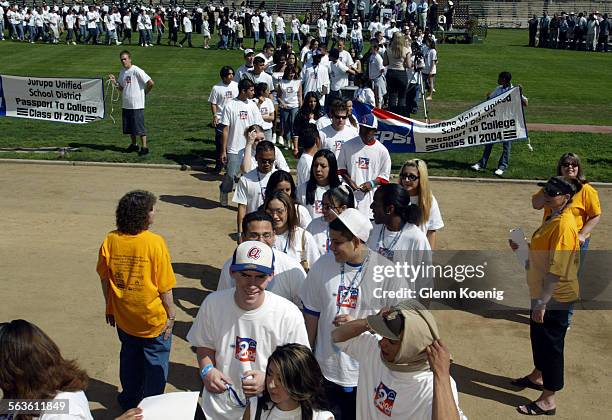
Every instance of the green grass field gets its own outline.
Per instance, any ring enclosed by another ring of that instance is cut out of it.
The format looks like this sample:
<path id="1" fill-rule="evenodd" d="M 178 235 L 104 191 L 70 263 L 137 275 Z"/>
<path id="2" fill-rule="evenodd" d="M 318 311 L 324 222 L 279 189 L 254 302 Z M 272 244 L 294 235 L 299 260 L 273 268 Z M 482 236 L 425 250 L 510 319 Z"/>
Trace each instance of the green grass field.
<path id="1" fill-rule="evenodd" d="M 109 115 L 111 106 L 107 96 L 107 119 L 81 126 L 20 119 L 0 118 L 0 147 L 31 147 L 42 146 L 79 147 L 79 152 L 70 153 L 62 159 L 95 161 L 204 164 L 214 157 L 213 131 L 208 125 L 212 117 L 207 99 L 210 87 L 219 80 L 218 69 L 227 63 L 236 67 L 243 63 L 241 51 L 221 51 L 157 46 L 153 48 L 127 47 L 133 52 L 133 62 L 147 71 L 156 82 L 155 90 L 147 98 L 146 119 L 150 142 L 151 154 L 145 158 L 122 153 L 129 140 L 121 134 L 121 102 L 115 102 L 113 116 L 118 122 L 114 125 Z M 527 32 L 518 30 L 491 30 L 484 44 L 466 45 L 440 45 L 436 95 L 430 105 L 430 117 L 436 119 L 451 117 L 481 101 L 486 93 L 494 88 L 499 70 L 512 71 L 515 84 L 521 84 L 530 101 L 526 116 L 528 122 L 612 125 L 612 78 L 610 74 L 612 55 L 570 51 L 557 51 L 526 48 Z M 32 45 L 4 41 L 0 46 L 0 54 L 4 59 L 0 66 L 0 73 L 11 75 L 101 77 L 120 71 L 118 53 L 124 47 L 48 45 Z M 545 178 L 553 172 L 555 163 L 561 153 L 571 150 L 585 156 L 589 178 L 600 181 L 612 181 L 612 135 L 530 132 L 530 138 L 535 151 L 530 153 L 523 141 L 514 144 L 508 178 Z M 468 167 L 480 157 L 481 147 L 420 155 L 429 162 L 433 175 L 476 176 Z M 0 158 L 61 159 L 57 153 L 9 153 L 0 153 Z M 393 155 L 394 166 L 400 165 L 408 155 Z M 496 148 L 492 156 L 491 170 L 499 155 Z M 201 37 L 195 36 L 195 45 L 200 45 Z M 477 175 L 493 176 L 491 171 Z"/>

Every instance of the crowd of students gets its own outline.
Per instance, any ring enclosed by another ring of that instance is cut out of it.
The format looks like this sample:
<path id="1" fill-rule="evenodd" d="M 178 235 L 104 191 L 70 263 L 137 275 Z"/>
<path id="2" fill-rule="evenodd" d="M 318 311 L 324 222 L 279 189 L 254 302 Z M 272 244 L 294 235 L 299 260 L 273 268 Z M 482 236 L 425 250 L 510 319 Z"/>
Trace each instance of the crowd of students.
<path id="1" fill-rule="evenodd" d="M 563 12 L 559 14 L 555 13 L 551 18 L 546 11 L 539 19 L 535 14 L 529 21 L 529 47 L 536 47 L 536 37 L 538 47 L 542 48 L 565 49 L 608 52 L 609 48 L 609 39 L 611 24 L 607 13 L 601 14 L 598 10 L 591 13 L 581 12 L 577 14 Z"/>

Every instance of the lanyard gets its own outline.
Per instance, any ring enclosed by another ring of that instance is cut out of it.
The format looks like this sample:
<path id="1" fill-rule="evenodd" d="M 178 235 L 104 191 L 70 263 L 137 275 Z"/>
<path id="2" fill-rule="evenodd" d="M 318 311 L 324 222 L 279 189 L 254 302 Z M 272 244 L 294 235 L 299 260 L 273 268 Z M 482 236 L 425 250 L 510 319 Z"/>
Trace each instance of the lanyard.
<path id="1" fill-rule="evenodd" d="M 341 308 L 350 298 L 352 292 L 358 290 L 360 285 L 363 280 L 362 272 L 367 265 L 370 256 L 370 252 L 368 249 L 368 254 L 358 270 L 355 274 L 351 282 L 349 284 L 347 289 L 344 282 L 344 275 L 345 271 L 344 266 L 344 262 L 341 266 L 340 275 L 340 286 L 344 287 L 345 289 L 341 295 L 340 294 L 336 304 L 337 308 L 336 313 L 337 316 L 340 312 Z M 355 284 L 358 278 L 360 277 L 359 283 Z"/>
<path id="2" fill-rule="evenodd" d="M 242 401 L 237 392 L 231 384 L 226 384 L 226 389 L 228 392 L 229 398 L 231 402 L 234 402 L 238 404 L 241 408 L 245 408 L 248 401 L 248 399 L 245 399 L 245 401 Z"/>
<path id="3" fill-rule="evenodd" d="M 258 182 L 260 189 L 260 193 L 262 197 L 262 200 L 265 201 L 265 187 L 262 186 L 261 181 L 259 170 L 257 168 L 257 174 Z"/>
<path id="4" fill-rule="evenodd" d="M 326 230 L 326 237 L 325 250 L 327 254 L 330 250 L 330 241 L 329 230 L 329 226 Z"/>
<path id="5" fill-rule="evenodd" d="M 405 223 L 400 230 L 393 239 L 391 243 L 387 248 L 384 243 L 384 235 L 386 230 L 386 226 L 383 226 L 383 229 L 381 229 L 378 240 L 379 248 L 390 251 L 393 251 L 393 249 L 397 243 L 403 232 L 405 225 Z"/>

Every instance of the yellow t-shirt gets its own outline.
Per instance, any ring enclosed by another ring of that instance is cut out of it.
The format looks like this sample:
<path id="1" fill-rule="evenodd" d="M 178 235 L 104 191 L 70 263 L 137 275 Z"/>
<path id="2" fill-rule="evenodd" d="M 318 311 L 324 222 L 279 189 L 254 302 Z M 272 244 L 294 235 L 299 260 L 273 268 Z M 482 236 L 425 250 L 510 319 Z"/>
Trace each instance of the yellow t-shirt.
<path id="1" fill-rule="evenodd" d="M 167 320 L 167 314 L 159 294 L 167 292 L 174 287 L 176 280 L 172 267 L 169 253 L 164 239 L 160 236 L 146 230 L 136 235 L 123 234 L 118 231 L 113 231 L 108 234 L 100 248 L 97 267 L 97 271 L 101 279 L 110 279 L 108 304 L 105 313 L 114 315 L 117 326 L 132 336 L 147 338 L 157 337 L 161 332 Z"/>
<path id="2" fill-rule="evenodd" d="M 572 197 L 572 201 L 567 208 L 571 210 L 572 215 L 575 217 L 578 230 L 580 232 L 586 222 L 590 219 L 601 215 L 601 210 L 599 198 L 597 190 L 588 183 L 582 185 L 582 187 L 580 191 Z M 543 219 L 544 222 L 551 213 L 551 209 L 545 208 Z"/>
<path id="3" fill-rule="evenodd" d="M 560 277 L 560 281 L 556 284 L 552 298 L 559 302 L 573 302 L 579 298 L 579 288 L 577 276 L 579 265 L 580 249 L 577 229 L 575 219 L 570 209 L 566 208 L 560 215 L 543 224 L 532 236 L 529 255 L 529 266 L 527 274 L 527 280 L 531 298 L 536 299 L 540 297 L 545 274 L 549 272 Z"/>

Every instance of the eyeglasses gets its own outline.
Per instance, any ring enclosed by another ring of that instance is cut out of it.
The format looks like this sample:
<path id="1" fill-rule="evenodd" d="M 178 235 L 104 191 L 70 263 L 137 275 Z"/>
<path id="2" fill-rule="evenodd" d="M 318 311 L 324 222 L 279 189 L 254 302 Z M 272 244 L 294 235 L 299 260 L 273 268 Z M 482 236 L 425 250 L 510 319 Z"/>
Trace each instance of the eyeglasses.
<path id="1" fill-rule="evenodd" d="M 338 210 L 339 208 L 340 207 L 336 207 L 331 205 L 324 205 L 323 204 L 322 209 L 326 211 L 333 210 Z"/>
<path id="2" fill-rule="evenodd" d="M 263 239 L 268 240 L 272 238 L 274 233 L 270 232 L 259 233 L 257 232 L 250 232 L 246 235 L 248 239 L 253 240 L 259 240 Z"/>
<path id="3" fill-rule="evenodd" d="M 280 208 L 276 209 L 267 209 L 266 211 L 270 216 L 277 214 L 277 215 L 281 215 L 285 214 L 287 210 L 284 208 Z"/>
<path id="4" fill-rule="evenodd" d="M 406 179 L 412 182 L 413 182 L 419 179 L 419 176 L 412 174 L 401 174 L 400 177 L 402 179 Z"/>
<path id="5" fill-rule="evenodd" d="M 561 166 L 565 168 L 570 168 L 568 167 L 576 168 L 580 166 L 576 163 L 570 162 L 563 162 Z"/>
<path id="6" fill-rule="evenodd" d="M 256 160 L 262 164 L 266 164 L 271 165 L 275 162 L 275 159 L 263 159 L 261 158 Z"/>
<path id="7" fill-rule="evenodd" d="M 337 119 L 341 119 L 344 120 L 348 118 L 348 115 L 335 115 L 334 113 L 333 118 Z"/>

